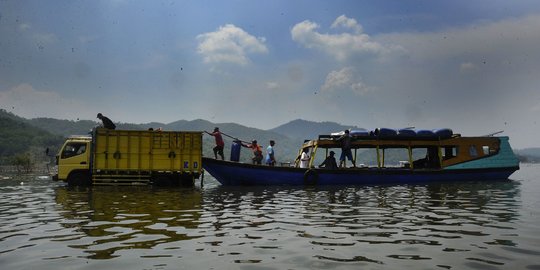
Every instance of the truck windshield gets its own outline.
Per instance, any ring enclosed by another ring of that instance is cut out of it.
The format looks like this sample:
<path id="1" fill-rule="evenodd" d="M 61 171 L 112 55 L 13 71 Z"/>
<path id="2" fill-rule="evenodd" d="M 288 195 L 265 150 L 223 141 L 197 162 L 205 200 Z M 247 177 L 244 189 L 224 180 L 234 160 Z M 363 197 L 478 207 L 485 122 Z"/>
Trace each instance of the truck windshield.
<path id="1" fill-rule="evenodd" d="M 67 158 L 71 157 L 85 153 L 86 149 L 86 144 L 84 143 L 74 142 L 72 143 L 68 143 L 64 148 L 61 155 L 61 158 Z"/>

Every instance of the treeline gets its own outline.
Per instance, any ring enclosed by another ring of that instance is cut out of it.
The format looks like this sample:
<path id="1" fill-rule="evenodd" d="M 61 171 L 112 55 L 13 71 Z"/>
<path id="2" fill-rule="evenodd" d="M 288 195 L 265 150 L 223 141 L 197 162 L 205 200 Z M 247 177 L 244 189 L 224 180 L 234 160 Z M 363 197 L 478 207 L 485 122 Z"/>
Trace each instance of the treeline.
<path id="1" fill-rule="evenodd" d="M 71 135 L 88 135 L 92 129 L 100 123 L 96 121 L 86 120 L 62 120 L 50 118 L 42 118 L 26 119 L 15 115 L 0 108 L 0 166 L 7 165 L 28 166 L 33 164 L 54 160 L 50 157 L 45 156 L 44 151 L 49 147 L 51 156 L 55 156 L 66 138 Z M 212 131 L 217 125 L 224 132 L 241 140 L 249 142 L 255 138 L 259 143 L 265 149 L 269 141 L 274 139 L 277 143 L 276 149 L 278 162 L 289 162 L 295 158 L 302 140 L 288 137 L 279 133 L 252 128 L 233 123 L 216 124 L 205 120 L 198 119 L 190 121 L 182 120 L 166 124 L 157 122 L 141 124 L 120 123 L 115 121 L 117 129 L 136 130 L 145 130 L 149 128 L 168 130 L 199 131 Z M 213 157 L 214 138 L 208 135 L 203 135 L 203 155 Z M 228 137 L 224 137 L 226 143 L 225 148 L 225 158 L 229 160 L 230 150 L 233 139 Z M 241 156 L 241 161 L 249 161 L 252 155 L 248 148 L 243 148 Z"/>
<path id="2" fill-rule="evenodd" d="M 4 110 L 0 110 L 0 165 L 17 165 L 22 162 L 26 167 L 29 163 L 34 163 L 49 160 L 45 153 L 45 149 L 49 147 L 57 147 L 64 141 L 63 136 L 52 134 L 42 129 L 33 126 L 27 123 L 22 119 Z"/>

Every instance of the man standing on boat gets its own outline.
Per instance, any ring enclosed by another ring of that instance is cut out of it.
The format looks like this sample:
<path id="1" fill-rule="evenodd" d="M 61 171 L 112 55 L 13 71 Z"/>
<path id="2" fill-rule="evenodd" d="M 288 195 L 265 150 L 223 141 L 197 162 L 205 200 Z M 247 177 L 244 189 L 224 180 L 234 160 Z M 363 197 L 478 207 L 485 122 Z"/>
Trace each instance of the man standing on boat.
<path id="1" fill-rule="evenodd" d="M 273 146 L 275 145 L 275 141 L 274 140 L 270 140 L 269 144 L 271 144 L 266 148 L 267 153 L 266 157 L 265 162 L 268 166 L 275 166 L 276 161 L 275 160 L 274 151 Z"/>
<path id="2" fill-rule="evenodd" d="M 223 152 L 224 146 L 224 142 L 220 131 L 218 127 L 215 127 L 214 131 L 211 133 L 204 131 L 208 134 L 214 137 L 215 137 L 215 141 L 216 145 L 213 149 L 214 155 L 216 160 L 217 158 L 218 153 L 223 161 L 224 160 L 224 156 Z"/>
<path id="3" fill-rule="evenodd" d="M 356 167 L 354 159 L 352 158 L 351 145 L 351 138 L 349 130 L 344 130 L 345 134 L 338 139 L 341 143 L 341 148 L 342 150 L 340 158 L 340 168 L 345 167 L 346 167 L 346 159 L 344 158 L 348 158 L 352 163 L 354 168 L 355 167 Z"/>
<path id="4" fill-rule="evenodd" d="M 309 168 L 309 165 L 310 157 L 308 153 L 309 153 L 309 149 L 308 148 L 304 148 L 302 153 L 300 157 L 299 166 L 301 168 Z"/>

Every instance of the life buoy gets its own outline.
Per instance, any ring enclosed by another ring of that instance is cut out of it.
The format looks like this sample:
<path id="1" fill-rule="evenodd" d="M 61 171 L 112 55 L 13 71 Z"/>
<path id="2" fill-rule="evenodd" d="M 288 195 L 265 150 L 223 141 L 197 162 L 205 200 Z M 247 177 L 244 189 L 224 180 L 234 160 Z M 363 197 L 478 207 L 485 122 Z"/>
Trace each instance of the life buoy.
<path id="1" fill-rule="evenodd" d="M 304 183 L 307 185 L 313 185 L 317 184 L 318 179 L 319 175 L 318 174 L 315 170 L 309 169 L 304 174 Z"/>

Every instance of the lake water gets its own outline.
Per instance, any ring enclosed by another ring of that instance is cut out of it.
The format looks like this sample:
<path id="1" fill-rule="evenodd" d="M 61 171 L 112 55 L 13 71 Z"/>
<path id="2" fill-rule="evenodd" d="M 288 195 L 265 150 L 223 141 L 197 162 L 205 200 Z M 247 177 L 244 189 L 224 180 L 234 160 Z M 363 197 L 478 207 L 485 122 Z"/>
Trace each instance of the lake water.
<path id="1" fill-rule="evenodd" d="M 521 169 L 512 176 L 511 181 L 378 186 L 298 187 L 223 187 L 206 174 L 204 186 L 189 188 L 110 187 L 72 188 L 39 176 L 14 176 L 0 181 L 0 269 L 286 269 L 540 269 L 540 165 L 521 164 Z"/>

